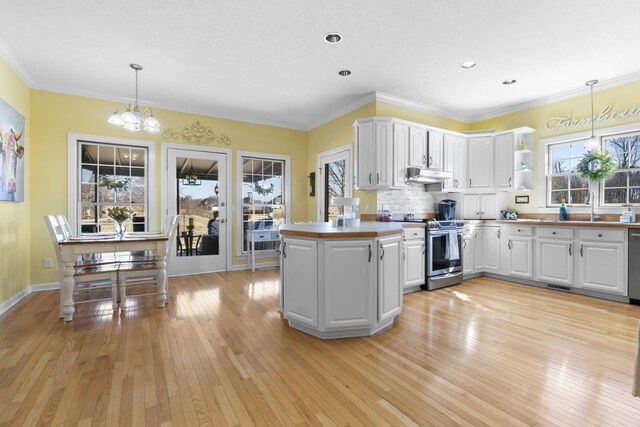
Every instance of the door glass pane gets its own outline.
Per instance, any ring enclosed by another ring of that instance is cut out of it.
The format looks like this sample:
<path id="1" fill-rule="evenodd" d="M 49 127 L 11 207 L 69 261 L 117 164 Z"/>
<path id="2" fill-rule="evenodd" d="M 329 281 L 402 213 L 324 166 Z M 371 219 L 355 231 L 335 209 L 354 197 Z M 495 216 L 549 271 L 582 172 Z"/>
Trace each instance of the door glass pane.
<path id="1" fill-rule="evenodd" d="M 325 193 L 324 197 L 325 205 L 325 216 L 324 220 L 329 221 L 335 218 L 339 215 L 343 213 L 342 208 L 337 206 L 331 206 L 330 202 L 332 197 L 345 197 L 346 191 L 346 164 L 345 159 L 333 162 L 327 163 L 324 165 L 325 171 Z"/>
<path id="2" fill-rule="evenodd" d="M 219 255 L 219 205 L 218 196 L 220 189 L 220 184 L 218 174 L 218 161 L 206 159 L 177 157 L 176 162 L 177 214 L 181 215 L 176 244 L 178 256 L 192 256 Z"/>

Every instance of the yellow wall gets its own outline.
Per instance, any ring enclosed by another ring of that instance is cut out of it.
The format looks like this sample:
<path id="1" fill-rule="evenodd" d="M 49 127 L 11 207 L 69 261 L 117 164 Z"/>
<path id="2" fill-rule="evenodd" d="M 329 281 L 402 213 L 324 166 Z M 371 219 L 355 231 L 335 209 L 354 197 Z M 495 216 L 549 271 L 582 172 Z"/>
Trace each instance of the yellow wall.
<path id="1" fill-rule="evenodd" d="M 539 140 L 551 137 L 576 133 L 591 130 L 590 124 L 580 127 L 575 127 L 558 131 L 549 130 L 545 129 L 545 122 L 552 117 L 559 117 L 569 114 L 576 118 L 589 117 L 591 113 L 589 89 L 585 87 L 585 95 L 579 96 L 529 109 L 473 123 L 471 128 L 475 130 L 487 129 L 504 130 L 525 126 L 536 129 L 534 136 L 534 162 L 538 159 Z M 640 106 L 640 81 L 634 82 L 594 92 L 594 110 L 596 114 L 608 105 L 613 105 L 614 109 L 624 109 Z M 538 201 L 537 187 L 539 168 L 535 164 L 534 169 L 534 191 L 523 193 L 511 193 L 509 199 L 510 209 L 515 208 L 514 196 L 518 194 L 530 195 L 530 203 L 526 205 L 518 205 L 521 212 L 533 213 L 537 211 Z M 595 123 L 595 129 L 604 128 L 636 122 L 640 123 L 640 116 L 627 119 Z"/>
<path id="2" fill-rule="evenodd" d="M 317 192 L 318 186 L 318 174 L 317 165 L 319 153 L 344 145 L 351 144 L 352 148 L 353 161 L 355 162 L 355 151 L 353 122 L 358 119 L 368 117 L 375 116 L 375 102 L 372 102 L 316 128 L 308 132 L 307 141 L 308 146 L 305 176 L 309 175 L 310 172 L 316 172 L 316 197 L 311 197 L 306 192 L 307 208 L 307 221 L 318 221 L 318 196 Z M 361 213 L 365 213 L 365 207 L 368 203 L 373 214 L 376 210 L 376 195 L 375 191 L 354 191 L 353 197 L 358 197 L 361 199 L 360 204 Z M 305 182 L 308 186 L 308 178 L 305 178 Z"/>
<path id="3" fill-rule="evenodd" d="M 17 111 L 24 116 L 26 121 L 24 141 L 19 142 L 25 145 L 24 163 L 25 167 L 25 202 L 16 202 L 0 201 L 0 304 L 17 294 L 30 284 L 29 267 L 29 228 L 28 223 L 31 195 L 29 190 L 31 162 L 33 146 L 30 128 L 31 123 L 29 101 L 29 89 L 20 78 L 4 61 L 0 60 L 0 97 Z"/>
<path id="4" fill-rule="evenodd" d="M 158 194 L 157 212 L 160 212 L 160 171 L 161 135 L 144 132 L 133 133 L 107 123 L 106 119 L 116 109 L 117 103 L 76 96 L 37 90 L 31 90 L 31 100 L 32 134 L 30 139 L 34 152 L 31 159 L 33 184 L 31 194 L 30 218 L 31 224 L 31 283 L 36 284 L 57 282 L 57 273 L 53 270 L 45 270 L 42 266 L 44 257 L 54 257 L 53 249 L 42 217 L 46 214 L 57 213 L 67 214 L 67 138 L 69 132 L 127 138 L 150 140 L 156 142 L 156 171 Z M 235 152 L 240 150 L 291 155 L 292 180 L 291 209 L 293 222 L 305 220 L 307 216 L 305 200 L 306 188 L 303 180 L 297 178 L 305 176 L 306 150 L 306 132 L 165 110 L 154 109 L 154 113 L 164 129 L 171 128 L 178 130 L 198 120 L 204 125 L 211 127 L 216 134 L 224 133 L 232 140 L 232 145 L 223 147 L 233 149 L 232 164 L 235 189 Z M 235 259 L 235 217 L 232 217 L 232 225 L 234 264 L 245 264 L 245 258 Z M 235 190 L 231 198 L 235 204 Z"/>

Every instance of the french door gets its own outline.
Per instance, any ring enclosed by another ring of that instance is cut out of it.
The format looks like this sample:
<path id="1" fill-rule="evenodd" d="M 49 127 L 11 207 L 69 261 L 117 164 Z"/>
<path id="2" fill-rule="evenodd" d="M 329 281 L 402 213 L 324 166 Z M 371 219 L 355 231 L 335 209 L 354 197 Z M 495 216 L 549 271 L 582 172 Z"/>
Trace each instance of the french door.
<path id="1" fill-rule="evenodd" d="M 341 214 L 341 208 L 329 205 L 331 197 L 351 197 L 353 181 L 352 168 L 351 145 L 347 145 L 318 154 L 318 168 L 319 172 L 318 187 L 318 222 L 325 222 L 329 221 Z"/>
<path id="2" fill-rule="evenodd" d="M 227 217 L 227 181 L 227 155 L 213 152 L 168 148 L 167 153 L 167 215 L 181 215 L 178 227 L 176 241 L 172 250 L 169 266 L 169 274 L 174 275 L 194 274 L 226 270 L 228 222 Z"/>

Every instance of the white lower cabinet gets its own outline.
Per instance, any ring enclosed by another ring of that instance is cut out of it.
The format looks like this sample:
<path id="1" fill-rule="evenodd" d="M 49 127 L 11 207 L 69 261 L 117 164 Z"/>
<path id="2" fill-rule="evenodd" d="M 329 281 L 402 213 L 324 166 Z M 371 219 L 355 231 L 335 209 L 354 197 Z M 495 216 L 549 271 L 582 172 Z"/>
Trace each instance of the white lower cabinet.
<path id="1" fill-rule="evenodd" d="M 369 253 L 375 249 L 371 247 L 371 241 L 327 241 L 324 246 L 325 267 L 324 272 L 325 283 L 324 290 L 324 323 L 326 328 L 338 328 L 368 326 L 372 321 L 373 289 L 371 285 L 373 274 L 373 264 L 370 260 Z"/>
<path id="2" fill-rule="evenodd" d="M 466 232 L 463 236 L 462 244 L 463 258 L 463 274 L 470 274 L 474 272 L 474 256 L 473 245 L 474 241 L 473 236 L 471 232 Z"/>
<path id="3" fill-rule="evenodd" d="M 502 236 L 501 226 L 485 226 L 483 228 L 483 269 L 489 272 L 498 273 L 500 270 L 500 262 L 501 254 L 500 243 Z"/>
<path id="4" fill-rule="evenodd" d="M 405 278 L 404 287 L 406 288 L 418 285 L 421 285 L 425 283 L 425 243 L 424 236 L 421 240 L 407 239 L 404 244 L 405 257 L 404 258 Z"/>
<path id="5" fill-rule="evenodd" d="M 399 278 L 403 277 L 401 255 L 402 257 L 401 238 L 399 237 L 383 238 L 378 241 L 378 293 L 377 321 L 382 322 L 392 319 L 401 312 L 403 295 L 401 283 L 399 283 Z"/>
<path id="6" fill-rule="evenodd" d="M 538 238 L 537 243 L 536 260 L 537 280 L 542 282 L 558 284 L 572 287 L 573 283 L 574 260 L 573 253 L 573 241 L 560 239 L 542 239 Z"/>
<path id="7" fill-rule="evenodd" d="M 473 270 L 478 271 L 482 271 L 484 268 L 484 232 L 483 227 L 479 226 L 475 226 L 472 234 L 473 266 Z"/>
<path id="8" fill-rule="evenodd" d="M 318 253 L 316 241 L 289 238 L 284 241 L 282 262 L 283 266 L 283 304 L 285 317 L 315 328 L 318 328 Z M 301 277 L 306 279 L 300 282 Z"/>
<path id="9" fill-rule="evenodd" d="M 533 239 L 529 237 L 515 237 L 510 236 L 507 245 L 508 252 L 507 258 L 506 275 L 528 278 L 533 278 L 534 274 L 533 269 Z"/>
<path id="10" fill-rule="evenodd" d="M 575 285 L 575 287 L 594 291 L 625 295 L 627 294 L 627 284 L 625 272 L 625 258 L 624 243 L 610 243 L 581 241 L 579 249 L 579 279 Z"/>

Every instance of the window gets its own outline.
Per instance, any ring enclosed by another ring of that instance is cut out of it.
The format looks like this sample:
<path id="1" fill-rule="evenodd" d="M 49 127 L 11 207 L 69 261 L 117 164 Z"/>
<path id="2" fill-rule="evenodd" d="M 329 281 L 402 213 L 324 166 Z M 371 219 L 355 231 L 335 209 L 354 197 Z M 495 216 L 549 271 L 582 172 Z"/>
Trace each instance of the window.
<path id="1" fill-rule="evenodd" d="M 147 148 L 79 141 L 78 145 L 79 169 L 78 183 L 79 205 L 79 226 L 81 233 L 114 232 L 114 221 L 107 216 L 107 209 L 111 207 L 127 207 L 134 211 L 135 215 L 126 228 L 133 231 L 143 231 L 147 229 L 147 173 L 146 169 L 148 155 Z"/>
<path id="2" fill-rule="evenodd" d="M 604 181 L 602 190 L 604 195 L 602 202 L 602 206 L 617 206 L 625 204 L 629 204 L 640 205 L 640 132 L 637 131 L 628 133 L 608 136 L 602 138 L 603 146 L 606 151 L 613 154 L 618 162 L 618 171 Z"/>
<path id="3" fill-rule="evenodd" d="M 582 157 L 587 151 L 584 142 L 580 141 L 571 141 L 573 142 L 553 144 L 548 145 L 548 156 L 547 187 L 547 206 L 557 206 L 561 204 L 563 198 L 568 204 L 575 205 L 586 205 L 589 201 L 589 181 L 581 177 L 575 172 L 576 168 Z"/>
<path id="4" fill-rule="evenodd" d="M 241 254 L 246 253 L 248 248 L 247 235 L 247 230 L 277 230 L 279 226 L 285 223 L 289 215 L 288 208 L 288 190 L 289 186 L 287 168 L 288 156 L 263 155 L 254 153 L 245 155 L 239 154 L 239 161 L 241 188 L 241 217 L 240 224 L 242 237 Z M 256 242 L 256 251 L 267 251 L 276 250 L 278 245 L 277 241 Z"/>

